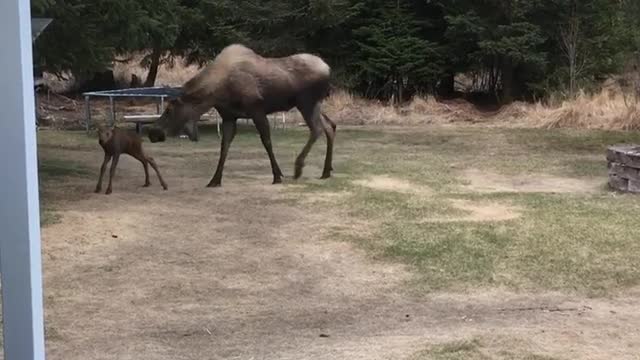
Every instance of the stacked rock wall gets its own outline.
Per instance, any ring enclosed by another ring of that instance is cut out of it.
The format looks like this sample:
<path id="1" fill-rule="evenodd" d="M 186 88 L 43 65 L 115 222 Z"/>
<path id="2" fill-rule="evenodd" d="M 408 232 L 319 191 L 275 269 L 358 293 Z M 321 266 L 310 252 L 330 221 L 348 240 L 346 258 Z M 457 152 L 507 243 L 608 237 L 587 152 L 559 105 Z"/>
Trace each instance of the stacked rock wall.
<path id="1" fill-rule="evenodd" d="M 610 187 L 616 190 L 626 192 L 640 193 L 640 146 L 636 145 L 616 145 L 608 148 L 607 155 L 609 178 L 608 182 Z"/>

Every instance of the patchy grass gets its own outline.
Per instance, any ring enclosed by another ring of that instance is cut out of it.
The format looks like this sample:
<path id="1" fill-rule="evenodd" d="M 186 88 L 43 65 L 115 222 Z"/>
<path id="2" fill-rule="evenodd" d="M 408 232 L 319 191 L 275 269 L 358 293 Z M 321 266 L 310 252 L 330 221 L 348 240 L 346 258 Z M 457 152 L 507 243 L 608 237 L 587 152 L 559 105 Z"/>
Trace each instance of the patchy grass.
<path id="1" fill-rule="evenodd" d="M 502 350 L 496 351 L 493 349 L 487 349 L 483 346 L 482 342 L 477 339 L 451 342 L 433 346 L 412 356 L 410 360 L 502 360 L 556 360 L 558 359 L 545 356 L 528 353 L 525 351 Z"/>
<path id="2" fill-rule="evenodd" d="M 496 286 L 522 290 L 567 290 L 595 295 L 601 295 L 640 284 L 640 259 L 633 255 L 640 251 L 635 229 L 640 225 L 640 203 L 636 196 L 613 194 L 606 189 L 605 147 L 611 143 L 640 142 L 640 135 L 626 132 L 431 127 L 408 129 L 363 129 L 340 127 L 338 133 L 335 154 L 335 177 L 326 181 L 318 181 L 324 157 L 324 140 L 318 141 L 308 159 L 302 180 L 289 188 L 293 198 L 302 199 L 307 196 L 321 197 L 324 192 L 345 194 L 313 205 L 299 201 L 299 206 L 325 206 L 372 225 L 366 234 L 344 229 L 334 230 L 335 237 L 355 241 L 376 256 L 410 264 L 417 271 L 416 286 L 423 291 L 464 289 Z M 95 139 L 82 133 L 40 132 L 40 149 L 58 156 L 41 158 L 41 176 L 44 184 L 61 183 L 72 192 L 90 174 L 96 174 L 101 152 Z M 203 187 L 213 173 L 219 149 L 219 140 L 212 125 L 202 128 L 200 143 L 171 138 L 164 144 L 145 143 L 146 150 L 158 160 L 161 168 L 169 164 L 186 176 L 202 178 Z M 223 183 L 236 180 L 269 182 L 268 159 L 253 126 L 242 123 L 230 151 Z M 295 158 L 309 136 L 306 127 L 272 131 L 275 152 L 289 184 Z M 475 207 L 494 203 L 517 208 L 519 214 L 498 220 L 473 221 L 470 211 L 455 205 L 455 200 L 464 200 Z M 480 192 L 469 186 L 468 169 L 477 169 L 476 178 L 489 173 L 513 182 L 513 191 Z M 534 180 L 543 175 L 553 176 L 557 183 L 578 180 L 597 184 L 593 189 L 556 192 L 552 182 L 543 183 L 531 191 L 520 191 L 522 179 Z M 365 186 L 373 180 L 394 179 L 383 186 Z M 45 209 L 45 223 L 55 220 L 55 213 L 48 215 Z M 86 150 L 82 159 L 74 149 Z M 45 190 L 43 198 L 44 207 L 49 199 Z"/>
<path id="3" fill-rule="evenodd" d="M 77 161 L 70 159 L 63 160 L 50 152 L 46 149 L 40 149 L 38 169 L 39 173 L 40 191 L 40 222 L 41 226 L 45 226 L 57 223 L 61 220 L 54 204 L 58 196 L 50 189 L 53 187 L 69 187 L 69 180 L 81 178 L 87 178 L 90 174 L 89 168 L 85 165 Z M 81 195 L 69 188 L 65 193 L 68 200 L 76 199 Z M 60 134 L 56 136 L 61 138 Z"/>
<path id="4" fill-rule="evenodd" d="M 73 161 L 45 157 L 45 158 L 40 159 L 39 168 L 39 174 L 42 181 L 53 181 L 61 178 L 72 177 L 84 177 L 89 175 L 90 173 L 89 169 L 85 166 L 77 162 Z"/>
<path id="5" fill-rule="evenodd" d="M 421 352 L 411 359 L 413 360 L 487 360 L 491 359 L 480 352 L 480 344 L 478 340 L 475 339 L 470 341 L 461 341 L 448 343 L 435 346 L 428 350 Z"/>
<path id="6" fill-rule="evenodd" d="M 374 254 L 410 264 L 419 273 L 415 284 L 424 291 L 441 290 L 460 290 L 478 287 L 507 287 L 517 290 L 566 290 L 604 296 L 610 291 L 638 285 L 640 276 L 640 261 L 634 256 L 640 249 L 635 233 L 640 221 L 635 214 L 640 208 L 637 196 L 617 195 L 606 190 L 606 145 L 622 142 L 640 142 L 639 134 L 625 132 L 504 129 L 431 128 L 425 130 L 397 131 L 341 130 L 337 144 L 336 177 L 325 183 L 306 183 L 304 188 L 291 190 L 299 192 L 342 191 L 352 195 L 339 198 L 325 206 L 338 206 L 355 218 L 377 224 L 373 235 L 358 236 L 346 231 L 342 235 L 371 250 Z M 491 202 L 519 207 L 521 215 L 505 221 L 469 221 L 468 213 L 453 205 L 456 198 L 478 203 Z M 485 172 L 513 179 L 513 191 L 479 192 L 465 186 L 470 182 L 464 173 L 469 169 L 477 169 L 479 178 Z M 430 192 L 429 196 L 408 193 L 404 190 L 375 189 L 357 184 L 381 175 L 412 183 L 418 193 Z M 577 184 L 596 184 L 592 189 L 556 189 L 553 182 L 544 182 L 532 189 L 518 191 L 522 179 L 533 181 L 542 175 L 551 176 L 558 185 L 565 180 Z M 317 149 L 309 163 L 320 163 L 323 154 Z M 429 221 L 443 216 L 451 221 Z"/>

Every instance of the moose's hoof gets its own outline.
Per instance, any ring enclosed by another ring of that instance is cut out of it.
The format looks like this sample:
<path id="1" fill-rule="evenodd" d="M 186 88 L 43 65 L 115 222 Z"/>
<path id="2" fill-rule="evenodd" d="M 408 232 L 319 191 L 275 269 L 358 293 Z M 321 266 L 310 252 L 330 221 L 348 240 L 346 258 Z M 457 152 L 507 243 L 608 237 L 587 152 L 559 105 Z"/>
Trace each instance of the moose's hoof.
<path id="1" fill-rule="evenodd" d="M 210 188 L 221 187 L 221 183 L 219 182 L 210 182 L 206 187 Z"/>
<path id="2" fill-rule="evenodd" d="M 141 187 L 149 187 L 151 184 L 150 183 L 146 183 Z"/>
<path id="3" fill-rule="evenodd" d="M 112 192 L 112 188 L 111 190 L 110 188 L 106 190 L 105 193 L 107 195 L 111 194 Z"/>
<path id="4" fill-rule="evenodd" d="M 278 178 L 274 178 L 273 182 L 271 183 L 274 184 L 281 184 L 282 182 L 282 180 L 279 176 Z"/>
<path id="5" fill-rule="evenodd" d="M 101 192 L 101 188 L 97 187 L 94 191 L 96 193 L 100 193 Z"/>
<path id="6" fill-rule="evenodd" d="M 162 186 L 164 190 L 168 190 L 168 186 L 166 185 L 164 185 Z"/>
<path id="7" fill-rule="evenodd" d="M 324 174 L 319 178 L 323 180 L 331 178 L 331 174 Z"/>

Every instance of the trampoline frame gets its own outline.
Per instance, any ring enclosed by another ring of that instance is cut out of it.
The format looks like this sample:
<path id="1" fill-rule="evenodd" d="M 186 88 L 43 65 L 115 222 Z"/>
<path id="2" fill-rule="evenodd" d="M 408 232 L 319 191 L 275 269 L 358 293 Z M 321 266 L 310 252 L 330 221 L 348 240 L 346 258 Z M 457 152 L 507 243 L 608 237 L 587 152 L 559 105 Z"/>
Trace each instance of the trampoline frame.
<path id="1" fill-rule="evenodd" d="M 85 123 L 86 131 L 89 132 L 91 125 L 91 116 L 90 97 L 108 97 L 110 105 L 110 126 L 114 126 L 116 113 L 115 108 L 115 98 L 122 98 L 143 97 L 152 98 L 158 98 L 159 100 L 156 104 L 157 115 L 158 113 L 159 115 L 164 107 L 164 102 L 165 98 L 174 98 L 179 96 L 182 92 L 182 88 L 170 87 L 145 87 L 141 88 L 132 88 L 112 90 L 83 92 L 83 94 L 85 101 Z"/>
<path id="2" fill-rule="evenodd" d="M 131 88 L 111 90 L 83 92 L 85 102 L 85 125 L 87 133 L 90 131 L 91 123 L 91 116 L 90 97 L 108 97 L 110 104 L 110 126 L 114 126 L 116 117 L 115 102 L 116 98 L 146 97 L 151 98 L 160 98 L 156 105 L 157 115 L 160 115 L 164 108 L 164 104 L 165 98 L 178 98 L 182 93 L 182 87 L 144 87 L 140 88 Z M 216 121 L 218 137 L 220 137 L 220 117 L 216 115 Z M 286 126 L 286 112 L 282 112 L 282 129 L 284 130 Z M 276 130 L 276 121 L 273 126 Z M 197 124 L 193 125 L 197 128 Z"/>

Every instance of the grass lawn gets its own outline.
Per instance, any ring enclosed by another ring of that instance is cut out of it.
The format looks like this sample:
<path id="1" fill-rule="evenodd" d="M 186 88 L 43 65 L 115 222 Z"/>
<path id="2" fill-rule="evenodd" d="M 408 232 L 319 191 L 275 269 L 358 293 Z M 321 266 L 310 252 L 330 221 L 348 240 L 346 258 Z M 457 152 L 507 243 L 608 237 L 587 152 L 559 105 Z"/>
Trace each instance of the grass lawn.
<path id="1" fill-rule="evenodd" d="M 606 189 L 606 145 L 622 142 L 640 143 L 640 133 L 621 132 L 444 127 L 394 129 L 339 128 L 335 150 L 335 176 L 327 181 L 319 181 L 324 152 L 324 140 L 318 141 L 307 161 L 303 180 L 290 187 L 294 159 L 306 141 L 307 131 L 303 128 L 272 131 L 276 156 L 283 169 L 292 199 L 311 192 L 328 200 L 304 206 L 323 206 L 343 211 L 355 220 L 354 228 L 339 227 L 334 230 L 335 237 L 355 242 L 369 250 L 372 256 L 409 264 L 416 272 L 415 286 L 419 291 L 458 290 L 488 287 L 504 287 L 516 290 L 562 290 L 590 295 L 604 295 L 639 283 L 640 265 L 638 235 L 640 202 L 636 196 L 615 194 Z M 55 220 L 55 199 L 48 195 L 47 184 L 70 179 L 93 182 L 97 176 L 99 161 L 91 166 L 84 159 L 71 157 L 60 158 L 60 151 L 75 149 L 91 151 L 97 160 L 103 158 L 96 139 L 77 132 L 42 131 L 38 133 L 40 148 L 40 168 L 43 193 L 44 225 Z M 199 143 L 170 138 L 169 145 L 144 143 L 161 165 L 171 156 L 175 164 L 203 178 L 203 186 L 213 173 L 220 143 L 213 129 L 204 129 Z M 253 127 L 243 126 L 231 147 L 228 164 L 248 155 L 269 162 Z M 223 184 L 234 181 L 234 172 L 225 172 Z M 167 150 L 167 146 L 180 149 L 179 153 Z"/>

